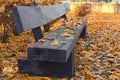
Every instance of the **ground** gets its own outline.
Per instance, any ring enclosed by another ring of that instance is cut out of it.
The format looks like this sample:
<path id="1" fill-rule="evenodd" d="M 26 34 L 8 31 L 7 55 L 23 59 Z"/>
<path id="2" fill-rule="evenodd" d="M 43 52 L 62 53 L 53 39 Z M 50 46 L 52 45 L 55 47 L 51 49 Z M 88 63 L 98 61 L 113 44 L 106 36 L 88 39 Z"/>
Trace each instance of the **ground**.
<path id="1" fill-rule="evenodd" d="M 70 80 L 120 80 L 120 14 L 94 13 L 90 13 L 86 16 L 88 20 L 87 23 L 87 37 L 84 39 L 78 39 L 78 42 L 77 40 L 74 53 L 75 55 L 75 77 L 74 77 Z M 20 36 L 14 36 L 14 35 L 9 38 L 9 43 L 0 43 L 0 80 L 43 80 L 67 80 L 66 78 L 62 79 L 54 79 L 46 77 L 40 78 L 42 77 L 36 77 L 28 76 L 27 74 L 23 75 L 24 74 L 18 74 L 17 59 L 21 57 L 22 56 L 26 57 L 26 52 L 27 46 L 28 46 L 34 42 L 33 37 L 30 31 L 20 34 Z"/>

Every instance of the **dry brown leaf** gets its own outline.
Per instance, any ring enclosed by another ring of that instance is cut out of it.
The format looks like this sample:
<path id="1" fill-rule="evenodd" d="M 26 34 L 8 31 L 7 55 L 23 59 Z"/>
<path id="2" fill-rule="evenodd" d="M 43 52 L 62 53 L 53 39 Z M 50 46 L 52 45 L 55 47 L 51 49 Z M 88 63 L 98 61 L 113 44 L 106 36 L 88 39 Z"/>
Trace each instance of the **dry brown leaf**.
<path id="1" fill-rule="evenodd" d="M 4 67 L 3 72 L 4 73 L 10 73 L 14 72 L 13 68 L 10 66 L 6 67 Z"/>
<path id="2" fill-rule="evenodd" d="M 50 40 L 54 40 L 54 38 L 45 37 L 42 39 Z"/>
<path id="3" fill-rule="evenodd" d="M 75 33 L 77 32 L 74 31 L 70 32 L 70 34 L 77 34 Z"/>
<path id="4" fill-rule="evenodd" d="M 47 39 L 41 39 L 37 41 L 43 42 L 47 41 L 45 40 Z"/>
<path id="5" fill-rule="evenodd" d="M 60 44 L 59 40 L 55 39 L 51 45 L 56 46 L 58 46 Z"/>
<path id="6" fill-rule="evenodd" d="M 5 11 L 5 7 L 0 7 L 0 13 L 3 13 Z"/>
<path id="7" fill-rule="evenodd" d="M 89 78 L 89 80 L 96 80 L 93 78 Z"/>
<path id="8" fill-rule="evenodd" d="M 62 32 L 61 36 L 67 39 L 73 39 L 75 38 L 71 35 L 70 35 L 68 31 L 70 31 L 68 29 L 63 33 Z"/>
<path id="9" fill-rule="evenodd" d="M 113 74 L 116 76 L 120 77 L 120 71 L 115 71 Z"/>
<path id="10" fill-rule="evenodd" d="M 69 38 L 70 36 L 70 34 L 69 34 L 65 32 L 66 33 L 62 33 L 61 36 L 65 38 Z"/>
<path id="11" fill-rule="evenodd" d="M 61 44 L 66 44 L 66 41 L 60 41 Z"/>
<path id="12" fill-rule="evenodd" d="M 114 76 L 116 75 L 111 75 L 108 80 L 120 80 L 120 77 Z"/>

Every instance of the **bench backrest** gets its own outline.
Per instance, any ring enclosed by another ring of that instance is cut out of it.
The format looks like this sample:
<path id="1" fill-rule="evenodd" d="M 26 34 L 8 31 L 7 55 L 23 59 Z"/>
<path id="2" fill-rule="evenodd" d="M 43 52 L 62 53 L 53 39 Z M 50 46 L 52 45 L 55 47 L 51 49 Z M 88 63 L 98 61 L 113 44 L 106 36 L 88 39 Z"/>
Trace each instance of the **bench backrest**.
<path id="1" fill-rule="evenodd" d="M 16 24 L 16 26 L 19 32 L 24 32 L 22 31 L 31 30 L 32 28 L 36 40 L 37 41 L 42 35 L 39 36 L 39 33 L 41 33 L 41 30 L 37 30 L 40 28 L 38 27 L 46 24 L 54 20 L 63 16 L 68 12 L 70 11 L 69 4 L 67 3 L 65 4 L 60 4 L 45 6 L 18 6 L 13 8 L 12 11 L 13 16 Z"/>

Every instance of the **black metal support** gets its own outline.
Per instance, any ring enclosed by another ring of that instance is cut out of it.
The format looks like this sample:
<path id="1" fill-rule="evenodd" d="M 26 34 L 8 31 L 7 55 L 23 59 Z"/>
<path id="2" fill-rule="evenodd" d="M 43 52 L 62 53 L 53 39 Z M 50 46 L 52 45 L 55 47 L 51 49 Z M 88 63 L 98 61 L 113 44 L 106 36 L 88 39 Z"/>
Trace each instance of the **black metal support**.
<path id="1" fill-rule="evenodd" d="M 65 13 L 63 16 L 60 17 L 63 18 L 67 20 L 67 17 Z"/>
<path id="2" fill-rule="evenodd" d="M 83 30 L 80 35 L 81 38 L 85 38 L 86 36 L 86 24 Z"/>
<path id="3" fill-rule="evenodd" d="M 72 53 L 71 51 L 72 61 L 72 75 L 74 78 L 75 74 L 75 61 L 73 60 L 75 60 L 74 56 L 75 58 L 74 53 L 74 47 Z"/>
<path id="4" fill-rule="evenodd" d="M 87 26 L 86 25 L 87 21 L 86 17 L 84 20 L 83 18 L 83 25 L 84 27 L 80 35 L 81 38 L 86 38 L 86 30 Z"/>
<path id="5" fill-rule="evenodd" d="M 42 31 L 40 27 L 39 27 L 32 29 L 32 33 L 33 31 L 35 41 L 37 41 L 41 38 L 43 37 Z"/>

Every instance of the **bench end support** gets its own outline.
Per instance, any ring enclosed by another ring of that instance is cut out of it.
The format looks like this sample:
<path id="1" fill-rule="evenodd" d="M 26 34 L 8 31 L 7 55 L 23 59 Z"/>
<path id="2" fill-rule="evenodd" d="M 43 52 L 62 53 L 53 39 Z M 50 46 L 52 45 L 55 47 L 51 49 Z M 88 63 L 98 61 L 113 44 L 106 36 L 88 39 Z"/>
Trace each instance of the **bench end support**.
<path id="1" fill-rule="evenodd" d="M 83 21 L 84 28 L 83 29 L 80 35 L 81 38 L 86 38 L 86 30 L 87 26 L 86 25 L 87 21 L 86 17 Z"/>
<path id="2" fill-rule="evenodd" d="M 37 28 L 32 29 L 32 33 L 33 31 L 35 41 L 37 41 L 41 38 L 43 37 L 42 31 L 41 28 L 37 27 Z"/>

